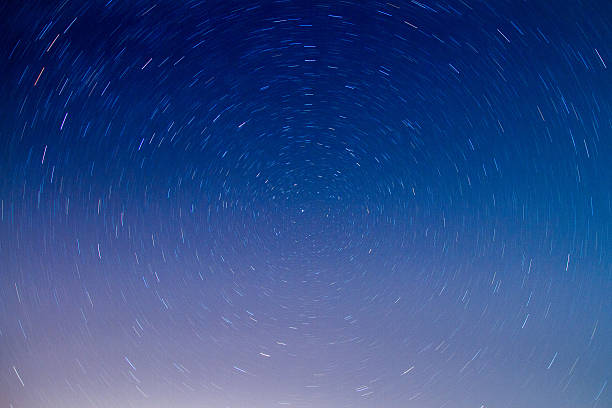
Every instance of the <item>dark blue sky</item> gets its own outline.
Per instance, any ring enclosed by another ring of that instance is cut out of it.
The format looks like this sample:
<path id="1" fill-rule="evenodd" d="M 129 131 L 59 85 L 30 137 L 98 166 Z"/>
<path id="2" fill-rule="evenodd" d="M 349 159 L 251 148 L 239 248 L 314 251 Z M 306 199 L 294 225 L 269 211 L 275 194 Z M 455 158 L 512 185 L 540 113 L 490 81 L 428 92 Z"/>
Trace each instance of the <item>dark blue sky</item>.
<path id="1" fill-rule="evenodd" d="M 365 407 L 414 408 L 612 407 L 612 177 L 612 3 L 604 1 L 314 1 L 65 1 L 6 1 L 0 7 L 0 403 L 8 407 Z"/>

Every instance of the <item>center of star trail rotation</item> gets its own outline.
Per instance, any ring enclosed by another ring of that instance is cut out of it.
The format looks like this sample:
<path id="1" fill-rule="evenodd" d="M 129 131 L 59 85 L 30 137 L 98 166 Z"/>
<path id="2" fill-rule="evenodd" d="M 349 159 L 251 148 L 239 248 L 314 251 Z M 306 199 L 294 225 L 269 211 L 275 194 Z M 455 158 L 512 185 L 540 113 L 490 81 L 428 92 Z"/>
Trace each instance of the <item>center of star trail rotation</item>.
<path id="1" fill-rule="evenodd" d="M 0 405 L 10 407 L 304 407 L 466 408 L 513 407 L 612 407 L 609 382 L 612 363 L 612 163 L 611 2 L 600 1 L 273 1 L 66 1 L 7 1 L 0 6 Z"/>

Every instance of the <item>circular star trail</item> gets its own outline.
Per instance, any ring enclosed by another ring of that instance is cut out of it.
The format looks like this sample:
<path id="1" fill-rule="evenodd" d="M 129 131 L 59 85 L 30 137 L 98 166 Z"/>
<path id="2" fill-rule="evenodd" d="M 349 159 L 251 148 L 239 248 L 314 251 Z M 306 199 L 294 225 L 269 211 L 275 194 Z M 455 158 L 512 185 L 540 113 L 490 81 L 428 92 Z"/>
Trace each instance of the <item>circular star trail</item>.
<path id="1" fill-rule="evenodd" d="M 6 1 L 0 9 L 0 404 L 9 407 L 386 407 L 390 408 L 611 407 L 612 325 L 612 76 L 612 6 L 606 1 L 313 1 L 65 1 Z"/>

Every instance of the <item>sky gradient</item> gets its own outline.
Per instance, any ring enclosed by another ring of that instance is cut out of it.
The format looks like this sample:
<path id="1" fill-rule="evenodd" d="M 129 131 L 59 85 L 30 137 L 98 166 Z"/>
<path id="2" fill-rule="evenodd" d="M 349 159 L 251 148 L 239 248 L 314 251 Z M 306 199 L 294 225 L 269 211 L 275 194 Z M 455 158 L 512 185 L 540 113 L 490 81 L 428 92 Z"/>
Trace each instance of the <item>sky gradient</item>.
<path id="1" fill-rule="evenodd" d="M 607 1 L 251 1 L 5 1 L 0 10 L 0 406 L 15 408 L 55 407 L 410 408 L 564 408 L 612 406 L 612 88 L 612 3 Z"/>

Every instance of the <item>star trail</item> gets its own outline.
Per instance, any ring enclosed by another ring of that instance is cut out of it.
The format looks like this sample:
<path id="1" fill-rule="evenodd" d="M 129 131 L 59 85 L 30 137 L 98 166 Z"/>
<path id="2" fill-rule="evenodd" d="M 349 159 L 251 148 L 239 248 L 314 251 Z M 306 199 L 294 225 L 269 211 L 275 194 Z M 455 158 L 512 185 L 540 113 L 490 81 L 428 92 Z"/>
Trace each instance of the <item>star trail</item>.
<path id="1" fill-rule="evenodd" d="M 612 2 L 595 0 L 527 1 L 512 0 L 334 1 L 73 0 L 5 1 L 0 9 L 0 406 L 14 408 L 56 407 L 351 408 L 543 408 L 612 407 L 612 76 Z"/>

